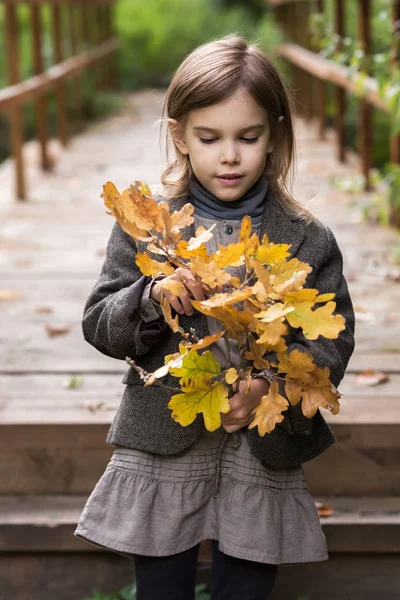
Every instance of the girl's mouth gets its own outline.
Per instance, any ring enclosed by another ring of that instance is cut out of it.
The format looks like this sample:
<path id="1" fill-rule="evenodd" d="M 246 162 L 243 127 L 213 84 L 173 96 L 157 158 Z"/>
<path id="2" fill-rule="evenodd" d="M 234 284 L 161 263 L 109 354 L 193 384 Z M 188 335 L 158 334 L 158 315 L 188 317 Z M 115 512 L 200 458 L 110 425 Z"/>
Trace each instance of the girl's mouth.
<path id="1" fill-rule="evenodd" d="M 234 185 L 238 183 L 242 178 L 244 176 L 237 174 L 225 174 L 223 175 L 218 177 L 219 180 L 226 185 Z"/>

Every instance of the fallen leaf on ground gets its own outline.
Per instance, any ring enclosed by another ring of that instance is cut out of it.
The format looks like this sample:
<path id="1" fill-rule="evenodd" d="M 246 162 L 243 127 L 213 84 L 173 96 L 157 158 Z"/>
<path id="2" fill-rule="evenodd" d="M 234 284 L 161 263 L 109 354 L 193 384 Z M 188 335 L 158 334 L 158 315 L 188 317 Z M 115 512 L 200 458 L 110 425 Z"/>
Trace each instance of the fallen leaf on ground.
<path id="1" fill-rule="evenodd" d="M 333 508 L 329 505 L 318 502 L 314 502 L 317 508 L 319 518 L 320 517 L 327 517 L 332 515 L 334 511 L 333 512 Z"/>
<path id="2" fill-rule="evenodd" d="M 23 294 L 19 292 L 11 290 L 3 289 L 4 290 L 0 290 L 0 300 L 15 300 L 19 299 L 23 297 Z"/>
<path id="3" fill-rule="evenodd" d="M 372 386 L 380 384 L 389 380 L 389 376 L 385 373 L 378 371 L 374 369 L 369 369 L 359 373 L 355 377 L 355 384 L 362 386 Z"/>
<path id="4" fill-rule="evenodd" d="M 63 335 L 69 333 L 71 329 L 70 327 L 61 327 L 53 326 L 46 324 L 45 323 L 45 328 L 47 333 L 49 337 L 54 337 L 59 335 Z"/>
<path id="5" fill-rule="evenodd" d="M 77 376 L 73 375 L 67 380 L 63 382 L 63 387 L 67 389 L 76 389 L 82 387 L 82 386 L 84 382 L 84 377 L 82 376 Z"/>
<path id="6" fill-rule="evenodd" d="M 54 312 L 54 308 L 49 306 L 37 306 L 39 307 L 35 307 L 35 312 L 40 313 L 52 313 Z"/>
<path id="7" fill-rule="evenodd" d="M 100 412 L 98 411 L 103 412 L 111 410 L 115 410 L 119 407 L 117 403 L 106 403 L 102 401 L 98 402 L 88 401 L 80 405 L 82 407 L 88 410 L 93 413 Z"/>

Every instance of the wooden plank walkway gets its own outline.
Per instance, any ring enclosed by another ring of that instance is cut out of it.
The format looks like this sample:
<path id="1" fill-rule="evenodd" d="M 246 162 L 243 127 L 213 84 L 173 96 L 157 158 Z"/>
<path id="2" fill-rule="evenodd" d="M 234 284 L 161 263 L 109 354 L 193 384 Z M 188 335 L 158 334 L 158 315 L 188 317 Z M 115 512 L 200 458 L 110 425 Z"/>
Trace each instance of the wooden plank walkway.
<path id="1" fill-rule="evenodd" d="M 5 425 L 12 423 L 45 423 L 50 413 L 55 422 L 76 423 L 84 416 L 93 423 L 109 423 L 122 395 L 122 375 L 126 370 L 125 363 L 102 355 L 84 341 L 80 330 L 83 305 L 99 273 L 103 261 L 105 247 L 114 219 L 107 215 L 100 196 L 103 183 L 111 179 L 120 190 L 139 179 L 154 186 L 159 180 L 164 158 L 158 144 L 159 126 L 154 123 L 160 117 L 163 92 L 147 91 L 127 96 L 125 108 L 122 113 L 94 126 L 73 141 L 69 150 L 61 151 L 54 145 L 53 152 L 61 154 L 54 173 L 41 173 L 37 167 L 34 142 L 25 148 L 29 159 L 29 203 L 12 202 L 10 165 L 6 163 L 0 170 L 0 188 L 3 192 L 0 201 L 0 287 L 21 294 L 19 299 L 0 301 L 0 421 Z M 361 369 L 377 367 L 394 374 L 400 374 L 400 283 L 389 279 L 395 268 L 390 259 L 390 251 L 400 240 L 393 230 L 360 222 L 358 209 L 350 208 L 351 199 L 329 185 L 332 175 L 357 173 L 357 158 L 351 155 L 347 165 L 339 165 L 336 160 L 332 133 L 324 143 L 318 139 L 317 127 L 298 121 L 298 141 L 297 196 L 334 230 L 344 255 L 345 269 L 358 318 L 357 323 L 356 350 L 343 386 L 348 400 L 342 415 L 327 418 L 334 422 L 355 419 L 364 398 L 368 405 L 368 419 L 382 419 L 389 423 L 400 419 L 400 410 L 395 402 L 400 390 L 400 376 L 371 390 L 354 386 L 354 373 Z M 85 384 L 78 390 L 64 390 L 63 383 L 72 374 L 83 374 Z M 64 335 L 49 336 L 47 327 L 67 329 Z M 95 408 L 102 401 L 104 410 Z"/>

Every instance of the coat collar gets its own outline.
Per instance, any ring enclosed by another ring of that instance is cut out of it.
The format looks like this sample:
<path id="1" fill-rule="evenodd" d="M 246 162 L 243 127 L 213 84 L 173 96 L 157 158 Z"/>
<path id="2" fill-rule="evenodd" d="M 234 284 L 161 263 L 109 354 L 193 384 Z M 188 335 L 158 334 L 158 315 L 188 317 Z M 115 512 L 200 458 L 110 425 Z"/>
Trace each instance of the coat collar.
<path id="1" fill-rule="evenodd" d="M 260 232 L 260 240 L 266 233 L 270 242 L 278 244 L 286 243 L 291 244 L 290 251 L 292 258 L 295 257 L 298 250 L 305 237 L 305 225 L 302 220 L 289 214 L 279 201 L 270 195 L 264 208 Z M 190 197 L 182 197 L 184 198 L 170 200 L 170 205 L 173 211 L 179 211 L 186 203 L 190 201 Z M 182 239 L 188 241 L 191 237 L 195 236 L 195 231 L 194 222 L 182 230 Z"/>

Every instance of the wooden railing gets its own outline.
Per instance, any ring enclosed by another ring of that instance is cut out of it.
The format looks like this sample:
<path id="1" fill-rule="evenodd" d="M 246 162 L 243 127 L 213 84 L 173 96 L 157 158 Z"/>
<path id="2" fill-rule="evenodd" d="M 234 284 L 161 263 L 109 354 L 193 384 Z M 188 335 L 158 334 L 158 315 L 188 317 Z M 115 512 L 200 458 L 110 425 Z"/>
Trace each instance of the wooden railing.
<path id="1" fill-rule="evenodd" d="M 298 105 L 305 108 L 308 116 L 319 118 L 320 137 L 324 137 L 327 123 L 326 112 L 327 82 L 335 84 L 335 101 L 336 109 L 335 126 L 337 134 L 338 158 L 341 162 L 345 161 L 347 144 L 345 122 L 347 103 L 347 94 L 360 95 L 356 80 L 350 76 L 347 68 L 323 57 L 310 49 L 309 20 L 311 12 L 324 12 L 324 0 L 265 0 L 267 5 L 273 6 L 275 14 L 287 41 L 277 48 L 279 54 L 293 65 L 293 86 L 297 92 Z M 373 107 L 385 112 L 390 113 L 388 104 L 378 93 L 378 84 L 373 78 L 367 77 L 363 83 L 365 91 L 359 99 L 359 115 L 357 133 L 362 172 L 365 178 L 367 190 L 370 186 L 369 177 L 372 162 L 373 134 Z M 357 3 L 358 19 L 358 37 L 367 58 L 371 56 L 372 49 L 371 38 L 371 0 L 353 0 Z M 344 0 L 334 0 L 335 14 L 334 31 L 342 38 L 346 35 L 344 12 L 346 4 Z M 400 163 L 400 136 L 390 138 L 390 162 Z M 395 32 L 400 18 L 400 0 L 392 0 L 392 8 L 393 32 Z M 392 48 L 393 60 L 399 59 L 394 46 Z M 391 41 L 393 46 L 394 34 Z"/>
<path id="2" fill-rule="evenodd" d="M 115 70 L 110 62 L 112 53 L 118 48 L 118 41 L 113 37 L 112 24 L 112 13 L 114 0 L 25 0 L 2 0 L 5 19 L 4 27 L 8 86 L 0 91 L 0 111 L 8 113 L 10 123 L 10 138 L 12 154 L 15 161 L 15 186 L 17 199 L 26 199 L 26 188 L 24 174 L 23 144 L 24 140 L 22 112 L 25 103 L 35 101 L 36 129 L 41 151 L 41 167 L 45 170 L 51 169 L 52 163 L 48 153 L 47 100 L 46 96 L 50 92 L 55 91 L 57 114 L 57 134 L 63 146 L 68 145 L 71 117 L 68 112 L 66 88 L 66 80 L 71 78 L 73 87 L 72 101 L 74 118 L 81 119 L 81 74 L 86 69 L 96 70 L 95 76 L 98 87 L 111 87 L 114 83 Z M 21 81 L 20 40 L 17 8 L 22 4 L 29 5 L 32 46 L 32 63 L 34 76 Z M 50 32 L 52 43 L 52 66 L 45 70 L 42 48 L 43 44 L 43 26 L 41 8 L 47 4 L 51 14 Z"/>

